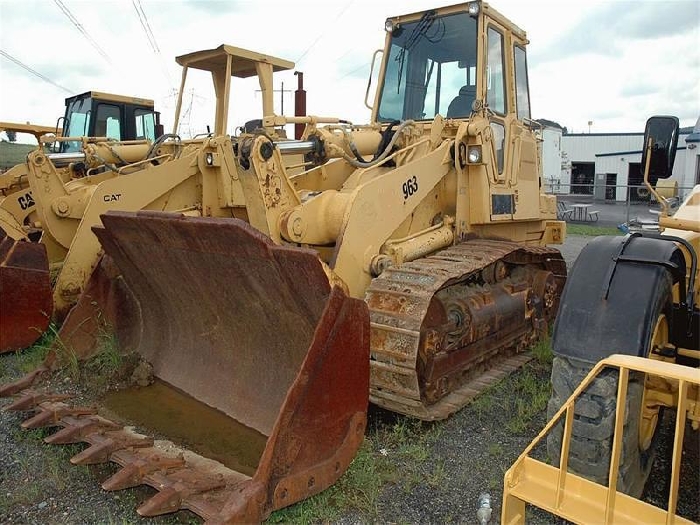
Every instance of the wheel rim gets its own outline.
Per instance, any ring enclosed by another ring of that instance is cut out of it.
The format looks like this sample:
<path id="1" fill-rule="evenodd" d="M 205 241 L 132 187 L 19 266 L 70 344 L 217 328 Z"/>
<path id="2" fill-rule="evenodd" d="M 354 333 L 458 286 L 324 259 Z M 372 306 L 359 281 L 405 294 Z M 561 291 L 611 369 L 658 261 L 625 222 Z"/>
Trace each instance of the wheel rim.
<path id="1" fill-rule="evenodd" d="M 653 382 L 647 377 L 645 381 L 641 407 L 642 411 L 639 428 L 639 445 L 642 450 L 647 450 L 651 444 L 658 422 L 660 405 L 653 394 L 656 390 L 663 389 L 663 386 Z M 665 315 L 661 314 L 657 319 L 651 338 L 648 357 L 652 359 L 665 360 L 659 353 L 654 353 L 654 349 L 659 349 L 668 344 L 669 338 L 668 322 Z"/>

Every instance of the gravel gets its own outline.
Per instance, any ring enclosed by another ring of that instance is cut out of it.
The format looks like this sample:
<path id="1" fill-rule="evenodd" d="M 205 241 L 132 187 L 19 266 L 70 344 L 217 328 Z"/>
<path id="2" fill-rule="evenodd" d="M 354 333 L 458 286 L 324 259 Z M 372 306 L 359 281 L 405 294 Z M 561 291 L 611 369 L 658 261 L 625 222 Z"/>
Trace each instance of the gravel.
<path id="1" fill-rule="evenodd" d="M 547 381 L 549 372 L 546 365 L 534 363 L 517 372 L 489 394 L 488 402 L 474 402 L 445 422 L 423 424 L 431 437 L 419 440 L 422 449 L 419 461 L 407 465 L 406 456 L 399 453 L 395 443 L 382 443 L 383 436 L 391 436 L 391 428 L 406 422 L 404 418 L 370 406 L 368 433 L 371 453 L 384 456 L 392 465 L 394 477 L 381 491 L 373 511 L 349 511 L 333 521 L 341 523 L 376 522 L 409 523 L 476 523 L 477 502 L 482 491 L 491 494 L 493 511 L 491 523 L 499 522 L 503 473 L 546 423 L 546 411 L 540 410 L 515 431 L 510 424 L 517 403 L 530 403 L 529 399 L 509 389 L 524 374 L 534 375 L 539 381 Z M 82 445 L 60 446 L 46 445 L 41 441 L 50 431 L 22 431 L 19 425 L 26 415 L 2 411 L 0 417 L 0 524 L 182 523 L 201 523 L 197 516 L 187 511 L 152 519 L 140 518 L 134 509 L 156 491 L 146 486 L 112 493 L 103 491 L 99 484 L 116 471 L 116 466 L 110 464 L 85 467 L 73 467 L 67 459 L 82 449 Z M 698 433 L 690 431 L 686 433 L 690 451 L 685 457 L 681 502 L 682 511 L 691 519 L 698 521 Z M 669 461 L 667 451 L 661 450 L 657 468 L 652 474 L 657 480 L 646 499 L 660 506 L 664 500 Z M 0 355 L 0 383 L 19 377 L 18 356 L 13 354 Z M 570 235 L 562 251 L 569 266 L 590 237 Z M 528 523 L 557 523 L 561 521 L 536 510 L 528 516 Z M 0 400 L 0 406 L 8 403 Z"/>

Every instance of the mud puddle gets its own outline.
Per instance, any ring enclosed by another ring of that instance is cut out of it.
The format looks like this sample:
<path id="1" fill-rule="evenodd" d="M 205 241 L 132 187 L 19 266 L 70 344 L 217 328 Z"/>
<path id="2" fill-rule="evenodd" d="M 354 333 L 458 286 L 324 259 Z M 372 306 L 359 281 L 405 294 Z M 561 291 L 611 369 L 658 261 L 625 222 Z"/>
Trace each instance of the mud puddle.
<path id="1" fill-rule="evenodd" d="M 179 445 L 203 456 L 220 462 L 234 470 L 250 476 L 254 474 L 268 438 L 259 432 L 194 399 L 163 381 L 157 380 L 147 387 L 133 387 L 108 393 L 102 401 L 104 416 L 122 423 L 135 426 L 142 432 L 155 436 L 159 435 Z"/>

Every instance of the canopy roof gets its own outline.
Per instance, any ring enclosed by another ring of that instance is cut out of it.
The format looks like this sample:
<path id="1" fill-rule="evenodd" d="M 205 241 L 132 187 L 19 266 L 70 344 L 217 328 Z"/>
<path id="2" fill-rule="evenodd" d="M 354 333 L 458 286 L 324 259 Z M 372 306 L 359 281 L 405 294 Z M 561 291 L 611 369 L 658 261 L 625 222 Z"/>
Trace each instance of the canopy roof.
<path id="1" fill-rule="evenodd" d="M 245 78 L 257 75 L 255 64 L 260 62 L 272 65 L 274 72 L 293 69 L 295 63 L 283 59 L 228 45 L 223 44 L 214 49 L 199 51 L 176 57 L 177 62 L 180 66 L 214 72 L 218 71 L 225 72 L 226 68 L 227 57 L 233 57 L 231 71 L 233 77 Z"/>

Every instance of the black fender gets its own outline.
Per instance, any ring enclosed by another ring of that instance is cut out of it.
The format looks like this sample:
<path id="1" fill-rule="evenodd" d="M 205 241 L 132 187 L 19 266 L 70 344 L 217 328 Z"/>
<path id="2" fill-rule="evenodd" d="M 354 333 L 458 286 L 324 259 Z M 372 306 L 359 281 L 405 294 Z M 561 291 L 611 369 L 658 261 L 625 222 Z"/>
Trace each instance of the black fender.
<path id="1" fill-rule="evenodd" d="M 614 353 L 637 355 L 649 349 L 654 293 L 669 273 L 674 282 L 684 281 L 686 268 L 684 254 L 674 242 L 657 238 L 608 236 L 594 238 L 580 253 L 567 280 L 561 299 L 552 337 L 552 347 L 555 354 L 575 358 L 592 364 Z"/>

